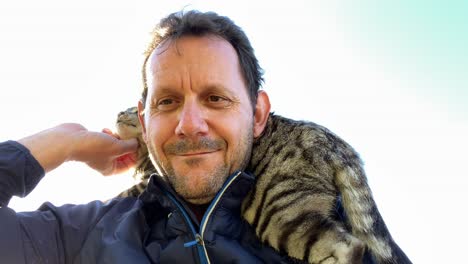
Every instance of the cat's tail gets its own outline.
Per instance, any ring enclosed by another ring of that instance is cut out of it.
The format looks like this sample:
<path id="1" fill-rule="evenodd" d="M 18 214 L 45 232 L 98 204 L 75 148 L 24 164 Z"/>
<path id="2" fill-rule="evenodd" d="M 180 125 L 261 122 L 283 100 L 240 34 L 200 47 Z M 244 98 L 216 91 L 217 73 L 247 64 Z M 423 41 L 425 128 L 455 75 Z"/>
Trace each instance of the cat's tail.
<path id="1" fill-rule="evenodd" d="M 335 175 L 335 182 L 341 194 L 342 203 L 348 222 L 353 234 L 367 245 L 368 249 L 377 263 L 402 264 L 412 263 L 411 261 L 394 241 L 383 219 L 378 210 L 370 188 L 360 159 L 357 153 L 350 147 L 338 148 L 344 151 L 338 153 L 341 157 L 337 160 L 342 164 L 336 164 L 338 168 Z"/>

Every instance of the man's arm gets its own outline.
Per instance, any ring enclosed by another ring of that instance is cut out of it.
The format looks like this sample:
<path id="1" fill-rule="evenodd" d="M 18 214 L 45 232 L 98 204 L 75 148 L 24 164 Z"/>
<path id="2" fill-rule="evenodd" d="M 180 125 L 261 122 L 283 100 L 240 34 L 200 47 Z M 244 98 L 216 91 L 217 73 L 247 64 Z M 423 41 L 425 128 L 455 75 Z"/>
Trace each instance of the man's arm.
<path id="1" fill-rule="evenodd" d="M 11 141 L 0 143 L 0 206 L 6 206 L 13 195 L 24 197 L 33 189 L 44 175 L 44 173 L 52 170 L 64 162 L 70 160 L 81 161 L 105 175 L 115 174 L 127 170 L 135 164 L 135 154 L 138 142 L 134 139 L 121 140 L 109 133 L 93 132 L 78 124 L 63 124 L 22 139 L 17 142 Z"/>
<path id="2" fill-rule="evenodd" d="M 100 172 L 104 175 L 109 175 L 119 173 L 134 165 L 135 162 L 130 154 L 137 151 L 138 144 L 136 139 L 121 140 L 114 136 L 107 133 L 89 131 L 81 125 L 69 123 L 70 124 L 63 124 L 36 134 L 19 140 L 18 142 L 25 146 L 42 166 L 46 172 L 50 171 L 57 167 L 64 162 L 72 160 L 84 162 L 92 168 Z"/>
<path id="3" fill-rule="evenodd" d="M 24 197 L 33 189 L 44 175 L 45 174 L 43 169 L 30 153 L 29 150 L 17 142 L 13 141 L 8 141 L 0 144 L 0 207 L 7 205 L 12 196 Z"/>
<path id="4" fill-rule="evenodd" d="M 67 256 L 63 253 L 76 248 L 72 242 L 77 243 L 86 237 L 86 228 L 108 210 L 112 206 L 93 203 L 81 206 L 66 206 L 56 211 L 52 205 L 42 207 L 40 211 L 28 213 L 16 213 L 5 206 L 13 195 L 26 196 L 36 185 L 44 175 L 66 161 L 72 160 L 81 161 L 105 175 L 116 173 L 126 170 L 134 164 L 133 154 L 137 148 L 137 140 L 120 140 L 106 131 L 106 133 L 92 132 L 77 124 L 63 124 L 22 139 L 17 142 L 11 141 L 0 143 L 0 263 L 22 263 L 32 260 L 50 263 L 56 262 L 61 263 Z M 84 229 L 75 230 L 74 226 L 82 226 Z M 67 235 L 74 238 L 66 241 Z"/>

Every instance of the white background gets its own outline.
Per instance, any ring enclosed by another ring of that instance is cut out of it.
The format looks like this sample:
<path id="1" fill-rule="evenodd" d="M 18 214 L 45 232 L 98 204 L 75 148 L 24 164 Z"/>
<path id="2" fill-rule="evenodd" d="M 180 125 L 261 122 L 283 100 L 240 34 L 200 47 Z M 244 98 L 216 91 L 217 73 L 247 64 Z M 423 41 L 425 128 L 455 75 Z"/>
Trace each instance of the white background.
<path id="1" fill-rule="evenodd" d="M 0 141 L 19 138 L 64 122 L 78 122 L 93 130 L 113 126 L 117 112 L 137 103 L 141 91 L 140 70 L 144 51 L 152 27 L 163 15 L 182 9 L 211 10 L 230 17 L 245 30 L 253 45 L 261 65 L 265 70 L 265 90 L 270 94 L 274 112 L 293 118 L 310 120 L 328 127 L 347 141 L 361 154 L 377 204 L 394 238 L 415 263 L 463 263 L 462 252 L 466 246 L 466 191 L 468 184 L 466 176 L 468 123 L 466 106 L 468 81 L 464 72 L 468 63 L 465 48 L 457 50 L 452 45 L 466 43 L 466 31 L 455 32 L 452 39 L 442 44 L 440 49 L 430 48 L 437 36 L 431 33 L 411 39 L 412 13 L 408 13 L 405 24 L 398 25 L 400 8 L 394 8 L 395 14 L 377 22 L 372 9 L 379 5 L 355 6 L 346 1 L 287 1 L 283 2 L 239 1 L 192 1 L 138 1 L 139 5 L 121 1 L 31 1 L 0 2 L 0 108 L 1 118 Z M 18 211 L 35 209 L 45 200 L 58 205 L 65 203 L 80 203 L 111 197 L 133 183 L 129 175 L 102 177 L 81 164 L 68 163 L 49 174 L 27 198 L 11 200 L 10 206 Z M 382 7 L 377 12 L 388 14 Z M 413 27 L 414 32 L 420 32 L 420 27 Z M 419 18 L 418 23 L 431 22 Z"/>

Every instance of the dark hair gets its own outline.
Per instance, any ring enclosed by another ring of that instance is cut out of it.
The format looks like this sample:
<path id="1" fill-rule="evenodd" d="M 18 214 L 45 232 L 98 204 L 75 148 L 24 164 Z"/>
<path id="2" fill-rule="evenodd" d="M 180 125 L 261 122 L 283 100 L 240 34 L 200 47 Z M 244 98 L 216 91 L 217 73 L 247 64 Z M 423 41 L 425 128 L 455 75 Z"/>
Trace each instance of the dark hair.
<path id="1" fill-rule="evenodd" d="M 142 94 L 142 100 L 145 105 L 145 103 L 148 91 L 146 71 L 146 66 L 152 52 L 162 43 L 168 40 L 175 40 L 183 36 L 199 36 L 214 35 L 222 38 L 229 42 L 235 50 L 238 56 L 242 74 L 246 83 L 249 97 L 254 109 L 256 104 L 257 96 L 259 90 L 263 82 L 263 71 L 259 65 L 253 49 L 246 35 L 240 27 L 234 24 L 232 20 L 227 17 L 219 15 L 213 12 L 208 12 L 204 13 L 196 10 L 191 10 L 186 12 L 182 11 L 170 14 L 159 22 L 152 33 L 153 37 L 151 42 L 145 53 L 145 58 L 142 70 L 144 88 Z"/>

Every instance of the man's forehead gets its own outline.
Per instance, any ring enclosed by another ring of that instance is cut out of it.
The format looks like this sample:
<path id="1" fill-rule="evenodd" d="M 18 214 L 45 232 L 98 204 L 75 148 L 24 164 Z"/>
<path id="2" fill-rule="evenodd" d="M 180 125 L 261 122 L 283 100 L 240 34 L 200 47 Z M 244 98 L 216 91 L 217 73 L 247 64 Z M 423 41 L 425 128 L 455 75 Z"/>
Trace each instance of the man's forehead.
<path id="1" fill-rule="evenodd" d="M 188 64 L 197 66 L 202 56 L 204 63 L 211 62 L 213 64 L 220 61 L 229 61 L 231 65 L 223 65 L 226 66 L 238 66 L 238 59 L 236 51 L 229 42 L 220 37 L 213 35 L 207 35 L 205 36 L 184 36 L 180 38 L 163 41 L 150 55 L 150 72 L 155 73 L 155 72 L 164 70 L 170 67 L 178 66 L 179 63 Z"/>
<path id="2" fill-rule="evenodd" d="M 148 84 L 153 87 L 157 81 L 157 86 L 162 85 L 173 85 L 182 82 L 181 78 L 188 75 L 195 80 L 211 80 L 218 83 L 229 82 L 239 77 L 242 79 L 240 67 L 236 51 L 230 43 L 220 37 L 212 35 L 205 36 L 185 36 L 176 40 L 166 41 L 156 48 L 151 55 L 148 70 L 147 68 Z"/>

